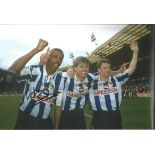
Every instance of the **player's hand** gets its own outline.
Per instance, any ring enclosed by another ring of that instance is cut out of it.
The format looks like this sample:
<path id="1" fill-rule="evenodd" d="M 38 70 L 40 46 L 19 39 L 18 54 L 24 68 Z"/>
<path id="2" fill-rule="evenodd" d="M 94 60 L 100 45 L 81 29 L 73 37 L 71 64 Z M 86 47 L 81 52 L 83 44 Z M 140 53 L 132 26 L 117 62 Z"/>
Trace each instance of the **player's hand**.
<path id="1" fill-rule="evenodd" d="M 42 39 L 40 39 L 36 48 L 35 48 L 37 51 L 38 52 L 42 51 L 48 44 L 48 42 Z"/>
<path id="2" fill-rule="evenodd" d="M 131 50 L 134 52 L 138 53 L 139 49 L 137 41 L 132 41 L 130 45 Z"/>
<path id="3" fill-rule="evenodd" d="M 52 49 L 51 51 L 49 47 L 46 52 L 47 53 L 42 53 L 40 57 L 40 63 L 38 63 L 43 65 L 46 64 L 52 52 Z"/>
<path id="4" fill-rule="evenodd" d="M 120 68 L 119 71 L 121 73 L 123 73 L 126 69 L 127 71 L 126 65 L 129 63 L 123 63 Z"/>

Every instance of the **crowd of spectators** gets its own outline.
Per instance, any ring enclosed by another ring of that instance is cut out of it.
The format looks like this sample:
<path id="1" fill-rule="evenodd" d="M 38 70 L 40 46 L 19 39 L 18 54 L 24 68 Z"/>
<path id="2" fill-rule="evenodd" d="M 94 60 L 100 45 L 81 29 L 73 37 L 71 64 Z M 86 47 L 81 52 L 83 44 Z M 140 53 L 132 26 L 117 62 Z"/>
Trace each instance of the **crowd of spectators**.
<path id="1" fill-rule="evenodd" d="M 148 97 L 152 96 L 153 93 L 151 87 L 151 83 L 152 79 L 150 78 L 141 77 L 141 78 L 136 79 L 132 79 L 130 80 L 126 83 L 125 84 L 122 88 L 122 92 L 123 98 L 128 99 L 131 97 Z"/>

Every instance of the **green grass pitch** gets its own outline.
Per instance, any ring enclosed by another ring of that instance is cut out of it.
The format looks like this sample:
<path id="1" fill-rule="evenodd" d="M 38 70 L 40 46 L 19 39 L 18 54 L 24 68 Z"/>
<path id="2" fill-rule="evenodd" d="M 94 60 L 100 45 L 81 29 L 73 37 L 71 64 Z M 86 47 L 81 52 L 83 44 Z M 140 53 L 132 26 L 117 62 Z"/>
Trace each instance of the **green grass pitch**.
<path id="1" fill-rule="evenodd" d="M 152 104 L 150 98 L 142 97 L 138 97 L 140 98 L 132 98 L 124 100 L 123 101 L 121 106 L 122 120 L 123 125 L 123 129 L 151 129 L 151 117 L 150 110 L 151 112 L 150 104 Z M 3 130 L 10 130 L 14 129 L 14 127 L 16 120 L 18 112 L 21 96 L 0 96 L 0 129 Z M 86 104 L 84 111 L 85 113 L 85 117 L 87 129 L 90 129 L 91 125 L 92 112 L 89 104 Z M 52 109 L 51 115 L 53 116 L 53 111 Z"/>

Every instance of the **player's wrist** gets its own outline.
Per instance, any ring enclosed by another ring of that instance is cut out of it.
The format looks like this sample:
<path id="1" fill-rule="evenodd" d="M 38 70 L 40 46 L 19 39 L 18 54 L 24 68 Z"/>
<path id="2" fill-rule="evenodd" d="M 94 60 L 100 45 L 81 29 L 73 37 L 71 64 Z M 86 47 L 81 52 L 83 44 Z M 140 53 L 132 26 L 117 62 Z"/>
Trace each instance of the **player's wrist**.
<path id="1" fill-rule="evenodd" d="M 40 52 L 40 51 L 37 47 L 35 48 L 31 51 L 35 54 L 38 54 L 36 53 Z"/>

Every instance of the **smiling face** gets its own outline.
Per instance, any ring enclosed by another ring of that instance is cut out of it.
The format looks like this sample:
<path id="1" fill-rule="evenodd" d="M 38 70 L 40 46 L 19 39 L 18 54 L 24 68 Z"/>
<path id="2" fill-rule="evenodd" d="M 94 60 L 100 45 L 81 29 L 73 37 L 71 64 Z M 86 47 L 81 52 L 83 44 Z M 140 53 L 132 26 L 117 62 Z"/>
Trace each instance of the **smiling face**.
<path id="1" fill-rule="evenodd" d="M 89 71 L 89 68 L 90 62 L 88 58 L 81 56 L 78 57 L 74 60 L 73 65 L 75 73 L 76 76 L 78 80 L 84 80 L 86 77 Z"/>
<path id="2" fill-rule="evenodd" d="M 62 63 L 62 61 L 64 57 L 64 55 L 62 51 L 58 50 L 54 50 L 51 54 L 47 62 L 47 66 L 49 71 L 52 73 L 54 73 L 59 67 Z"/>
<path id="3" fill-rule="evenodd" d="M 85 62 L 81 62 L 74 68 L 76 76 L 78 80 L 84 80 L 86 77 L 89 71 L 89 64 Z"/>
<path id="4" fill-rule="evenodd" d="M 103 80 L 107 80 L 109 77 L 111 73 L 111 61 L 108 59 L 104 59 L 97 62 L 97 68 L 101 79 Z"/>
<path id="5" fill-rule="evenodd" d="M 100 67 L 99 69 L 98 67 L 99 76 L 100 74 L 101 79 L 108 79 L 110 75 L 111 71 L 111 65 L 107 63 L 102 63 Z"/>

